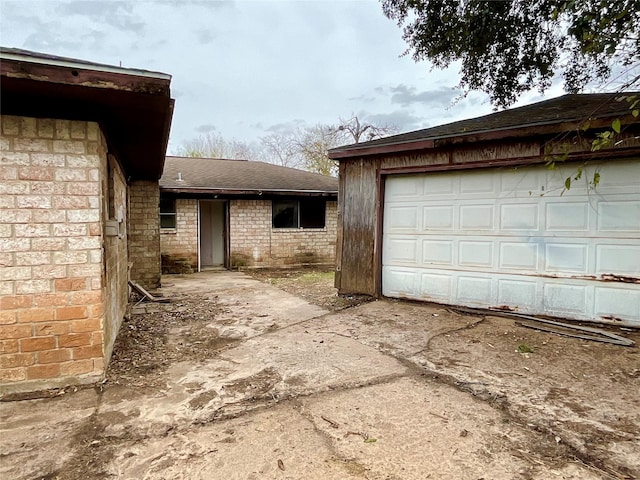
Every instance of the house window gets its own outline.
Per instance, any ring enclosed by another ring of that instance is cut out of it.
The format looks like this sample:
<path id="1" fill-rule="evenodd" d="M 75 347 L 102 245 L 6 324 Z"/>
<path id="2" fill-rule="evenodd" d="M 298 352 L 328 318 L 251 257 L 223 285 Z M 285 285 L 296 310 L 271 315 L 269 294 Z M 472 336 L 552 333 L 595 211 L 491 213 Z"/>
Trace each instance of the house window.
<path id="1" fill-rule="evenodd" d="M 274 200 L 272 203 L 272 222 L 273 228 L 325 228 L 325 217 L 326 201 L 317 199 L 307 199 L 305 200 Z"/>
<path id="2" fill-rule="evenodd" d="M 176 228 L 176 200 L 173 198 L 160 198 L 160 228 Z"/>

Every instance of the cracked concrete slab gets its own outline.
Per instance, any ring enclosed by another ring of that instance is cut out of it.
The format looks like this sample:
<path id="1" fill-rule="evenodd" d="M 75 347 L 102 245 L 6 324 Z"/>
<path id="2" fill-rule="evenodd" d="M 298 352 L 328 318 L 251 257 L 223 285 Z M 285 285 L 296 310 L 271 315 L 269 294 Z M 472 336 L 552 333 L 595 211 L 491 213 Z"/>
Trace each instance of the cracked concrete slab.
<path id="1" fill-rule="evenodd" d="M 99 411 L 138 412 L 135 416 L 129 414 L 129 421 L 109 429 L 153 431 L 182 424 L 201 423 L 240 410 L 246 410 L 249 400 L 254 407 L 286 398 L 310 395 L 314 393 L 350 386 L 362 385 L 406 373 L 407 368 L 397 360 L 381 353 L 376 349 L 347 338 L 328 334 L 313 334 L 313 326 L 296 325 L 251 338 L 237 346 L 224 351 L 214 359 L 197 364 L 182 362 L 173 365 L 164 372 L 166 386 L 154 393 L 152 402 L 141 402 L 138 396 L 124 401 L 121 394 L 112 397 L 106 392 Z"/>
<path id="2" fill-rule="evenodd" d="M 640 412 L 632 406 L 640 404 L 638 349 L 596 345 L 518 328 L 510 319 L 464 315 L 440 305 L 380 300 L 332 314 L 272 286 L 229 271 L 170 278 L 162 292 L 174 300 L 168 304 L 141 304 L 122 334 L 131 341 L 120 345 L 132 354 L 118 358 L 124 374 L 108 376 L 110 381 L 93 389 L 65 392 L 54 398 L 0 403 L 0 478 L 18 479 L 42 478 L 63 480 L 133 478 L 156 479 L 268 478 L 387 479 L 466 478 L 524 479 L 539 478 L 587 479 L 640 477 Z M 518 353 L 519 344 L 531 347 L 531 353 Z"/>

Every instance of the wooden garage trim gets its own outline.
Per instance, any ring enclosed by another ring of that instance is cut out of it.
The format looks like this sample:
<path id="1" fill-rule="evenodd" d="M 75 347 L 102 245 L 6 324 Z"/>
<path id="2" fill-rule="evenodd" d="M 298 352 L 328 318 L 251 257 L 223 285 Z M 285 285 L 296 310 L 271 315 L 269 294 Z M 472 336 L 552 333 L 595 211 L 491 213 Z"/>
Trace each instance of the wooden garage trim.
<path id="1" fill-rule="evenodd" d="M 468 170 L 482 168 L 513 167 L 533 166 L 547 162 L 549 159 L 542 155 L 539 156 L 517 157 L 507 159 L 489 160 L 465 163 L 453 163 L 450 159 L 450 163 L 444 164 L 404 167 L 396 167 L 379 169 L 381 175 L 438 172 Z M 608 159 L 614 159 L 640 155 L 640 147 L 582 153 L 569 154 L 567 159 L 563 163 Z"/>

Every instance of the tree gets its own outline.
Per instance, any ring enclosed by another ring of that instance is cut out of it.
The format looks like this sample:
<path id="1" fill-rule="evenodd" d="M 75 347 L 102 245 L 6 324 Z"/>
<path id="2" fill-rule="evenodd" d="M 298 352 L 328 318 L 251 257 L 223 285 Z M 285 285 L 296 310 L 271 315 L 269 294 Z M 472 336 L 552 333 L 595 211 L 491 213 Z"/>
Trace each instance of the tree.
<path id="1" fill-rule="evenodd" d="M 340 117 L 338 126 L 332 128 L 336 133 L 337 141 L 347 143 L 360 143 L 362 140 L 367 141 L 397 133 L 397 127 L 390 125 L 381 125 L 377 126 L 369 123 L 365 123 L 361 122 L 357 115 L 353 114 L 346 120 Z"/>
<path id="2" fill-rule="evenodd" d="M 541 92 L 548 88 L 557 72 L 562 72 L 565 89 L 569 92 L 578 92 L 593 80 L 605 80 L 611 75 L 613 64 L 628 68 L 640 64 L 640 9 L 638 0 L 510 0 L 498 1 L 476 0 L 382 0 L 383 13 L 403 28 L 403 37 L 409 46 L 405 54 L 411 54 L 415 61 L 430 60 L 436 68 L 444 68 L 457 61 L 461 62 L 461 77 L 459 86 L 465 94 L 472 90 L 479 90 L 488 94 L 492 103 L 498 107 L 506 107 L 513 103 L 521 93 L 537 87 Z"/>
<path id="3" fill-rule="evenodd" d="M 328 150 L 337 145 L 336 134 L 337 130 L 334 127 L 320 124 L 313 127 L 307 128 L 300 132 L 297 142 L 298 151 L 303 163 L 304 169 L 309 171 L 326 175 L 337 176 L 337 164 L 328 157 Z"/>
<path id="4" fill-rule="evenodd" d="M 262 161 L 288 167 L 301 169 L 326 175 L 337 175 L 337 163 L 328 158 L 328 149 L 349 143 L 358 143 L 363 140 L 369 140 L 397 132 L 395 127 L 386 125 L 380 126 L 362 121 L 354 113 L 346 120 L 341 118 L 337 125 L 318 124 L 310 127 L 300 127 L 272 133 L 260 138 L 259 145 L 232 139 L 228 140 L 222 137 L 219 133 L 212 131 L 184 142 L 177 150 L 178 155 L 192 157 L 237 159 Z"/>
<path id="5" fill-rule="evenodd" d="M 178 148 L 177 152 L 179 156 L 210 158 L 252 160 L 256 160 L 257 151 L 254 146 L 248 143 L 233 139 L 229 140 L 224 139 L 219 133 L 212 131 L 207 133 L 186 141 Z"/>
<path id="6" fill-rule="evenodd" d="M 294 135 L 290 132 L 287 133 L 275 132 L 260 138 L 262 149 L 262 156 L 265 162 L 293 168 L 302 168 L 302 162 L 300 158 L 298 144 Z"/>
<path id="7" fill-rule="evenodd" d="M 261 139 L 268 161 L 286 166 L 291 166 L 326 175 L 338 175 L 337 163 L 328 157 L 328 150 L 338 146 L 350 143 L 358 143 L 364 140 L 370 140 L 397 132 L 397 127 L 386 125 L 376 125 L 360 120 L 357 115 L 353 114 L 347 119 L 340 118 L 337 125 L 318 124 L 314 126 L 295 129 L 266 136 Z"/>

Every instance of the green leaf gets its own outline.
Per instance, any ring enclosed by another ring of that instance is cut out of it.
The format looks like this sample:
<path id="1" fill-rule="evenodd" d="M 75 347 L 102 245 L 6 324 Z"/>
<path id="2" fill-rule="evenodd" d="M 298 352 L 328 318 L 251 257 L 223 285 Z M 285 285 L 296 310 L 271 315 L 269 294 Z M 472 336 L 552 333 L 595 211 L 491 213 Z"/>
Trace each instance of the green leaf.
<path id="1" fill-rule="evenodd" d="M 619 134 L 621 130 L 621 123 L 619 119 L 614 119 L 611 126 L 614 131 Z"/>
<path id="2" fill-rule="evenodd" d="M 570 190 L 571 186 L 571 177 L 567 177 L 565 180 L 564 185 L 566 190 Z"/>
<path id="3" fill-rule="evenodd" d="M 634 109 L 633 111 L 632 109 L 632 114 L 634 117 L 638 117 L 640 114 L 640 110 L 636 109 Z"/>
<path id="4" fill-rule="evenodd" d="M 600 181 L 600 174 L 599 172 L 595 172 L 593 178 L 593 186 L 595 189 L 598 185 Z"/>
<path id="5" fill-rule="evenodd" d="M 364 443 L 374 443 L 378 440 L 375 438 L 368 438 L 364 440 Z"/>
<path id="6" fill-rule="evenodd" d="M 574 180 L 578 180 L 582 177 L 583 169 L 582 167 L 579 167 L 577 170 L 576 174 L 574 178 Z"/>

